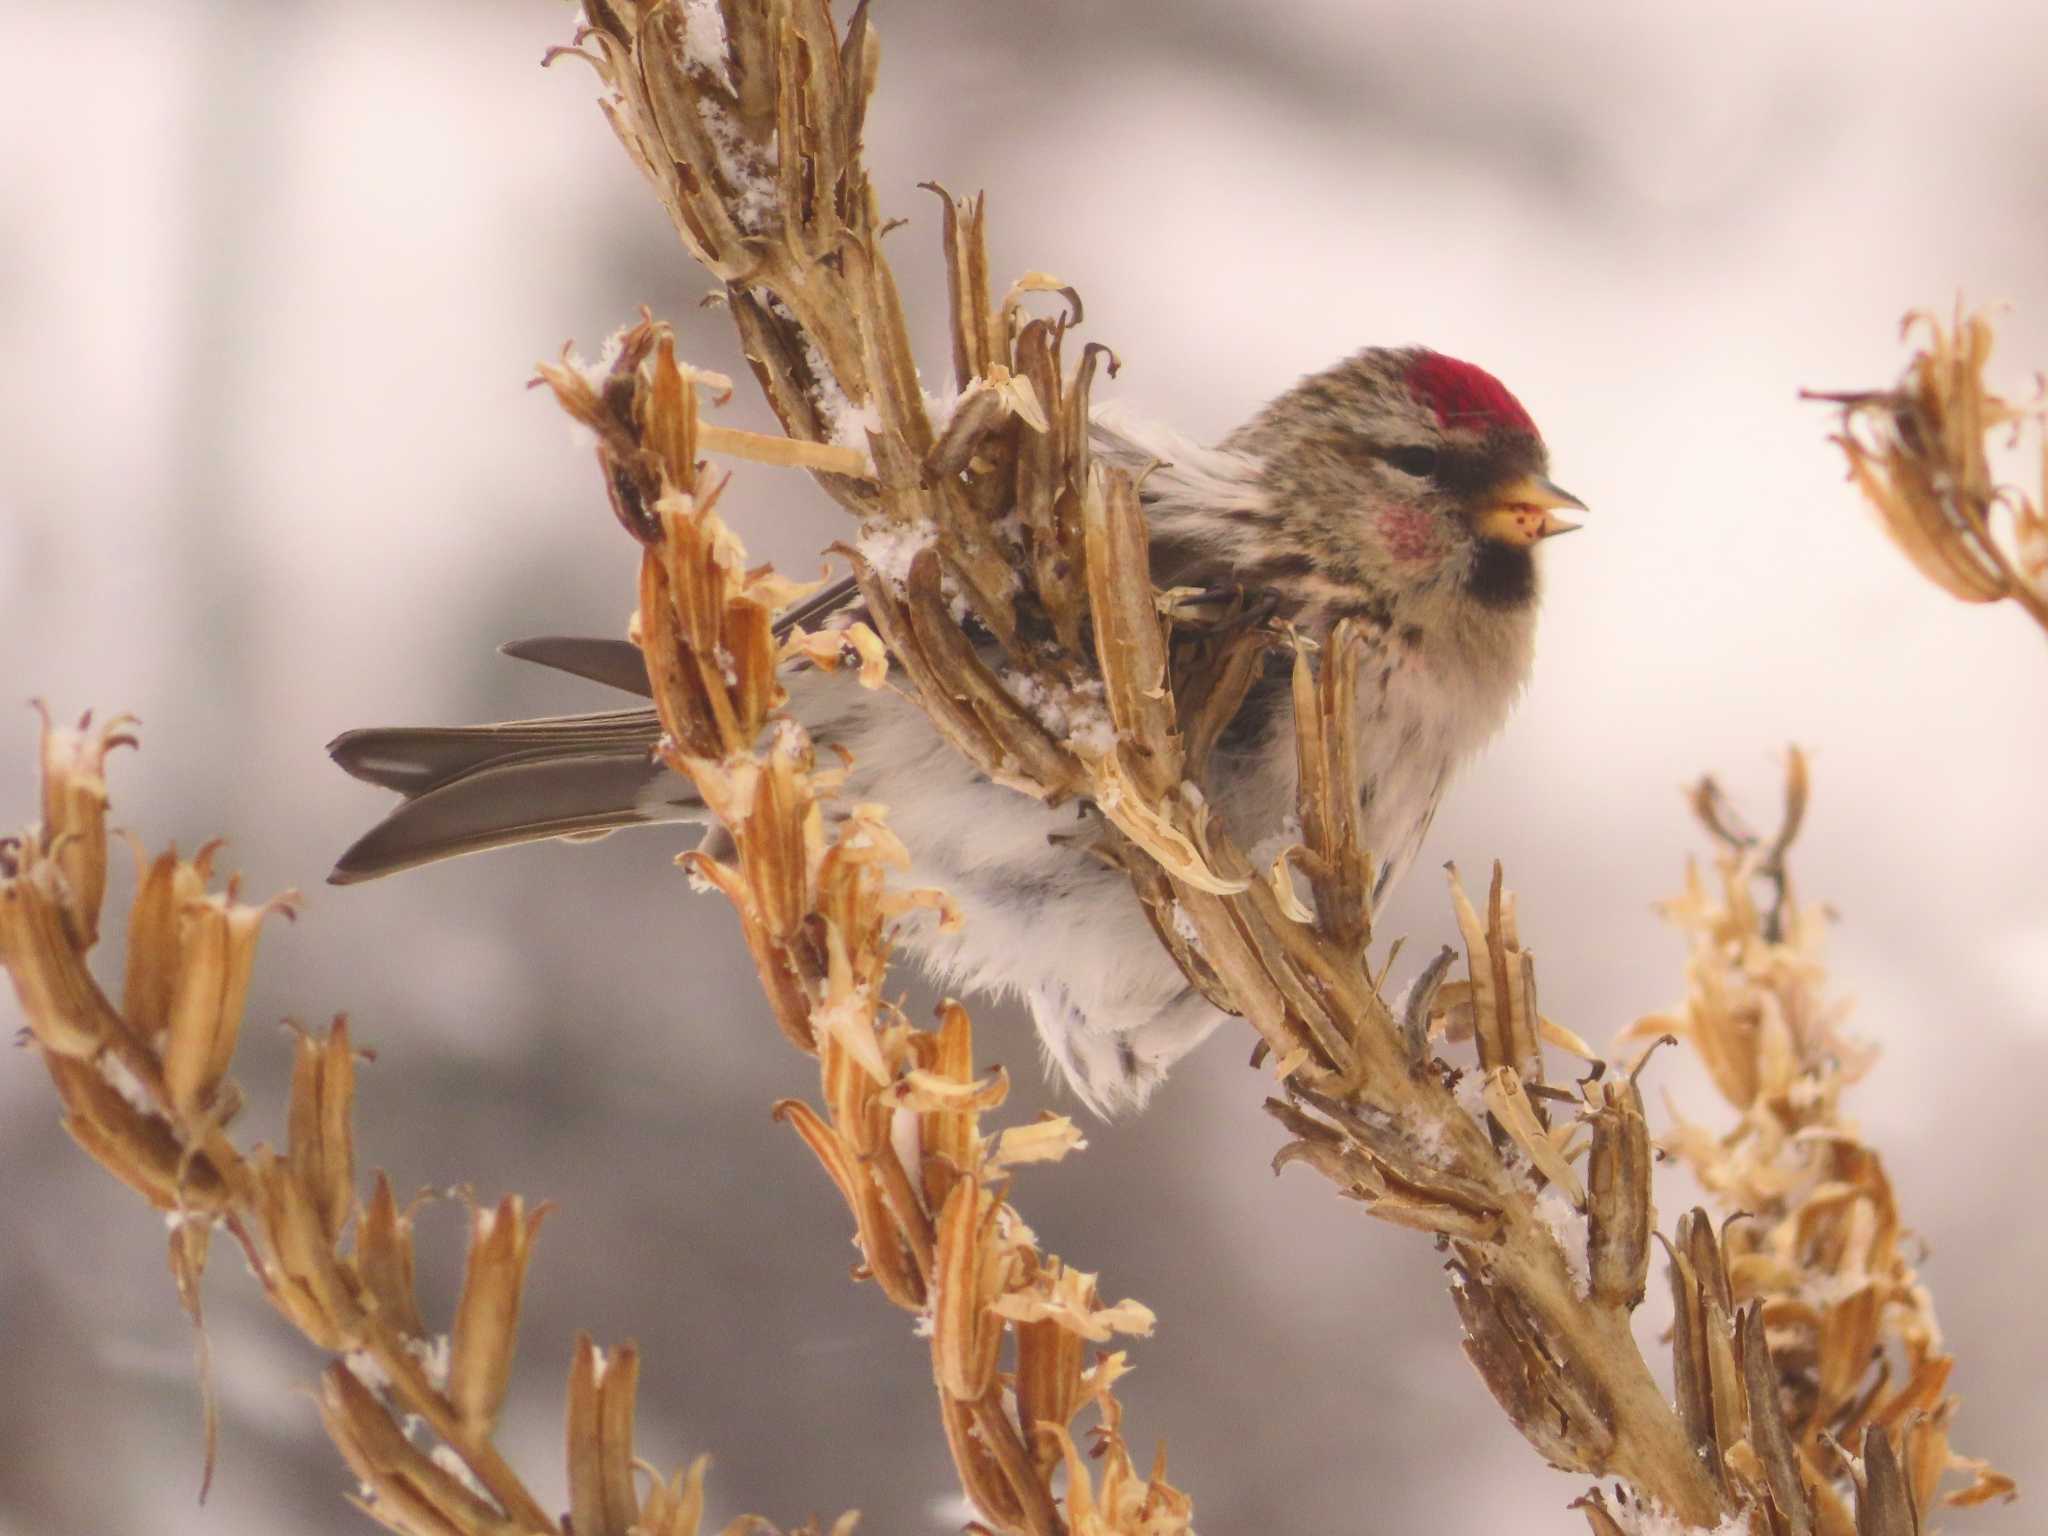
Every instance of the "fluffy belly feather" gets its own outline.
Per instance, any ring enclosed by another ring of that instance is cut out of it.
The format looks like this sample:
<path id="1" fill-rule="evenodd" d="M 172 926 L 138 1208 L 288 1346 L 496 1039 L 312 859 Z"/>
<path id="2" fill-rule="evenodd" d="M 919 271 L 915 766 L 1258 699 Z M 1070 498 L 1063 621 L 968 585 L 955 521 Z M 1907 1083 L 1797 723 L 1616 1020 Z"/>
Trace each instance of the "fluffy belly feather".
<path id="1" fill-rule="evenodd" d="M 913 704 L 892 692 L 858 695 L 837 679 L 792 679 L 803 696 L 796 703 L 820 740 L 839 742 L 855 756 L 850 798 L 886 800 L 893 825 L 913 854 L 909 883 L 946 889 L 966 920 L 956 933 L 941 934 L 929 918 L 912 919 L 901 939 L 944 984 L 1024 999 L 1032 1009 L 1048 1056 L 1090 1105 L 1105 1111 L 1139 1105 L 1171 1065 L 1211 1031 L 1221 1016 L 1191 989 L 1158 941 L 1126 878 L 1083 851 L 1094 812 L 1082 804 L 1051 808 L 985 780 L 939 739 Z M 1360 676 L 1359 791 L 1364 836 L 1379 865 L 1375 902 L 1414 861 L 1453 769 L 1499 727 L 1512 697 L 1513 687 L 1446 688 L 1420 656 L 1375 654 Z M 1268 862 L 1292 834 L 1296 775 L 1291 717 L 1282 687 L 1240 750 L 1217 755 L 1209 793 L 1240 844 Z"/>

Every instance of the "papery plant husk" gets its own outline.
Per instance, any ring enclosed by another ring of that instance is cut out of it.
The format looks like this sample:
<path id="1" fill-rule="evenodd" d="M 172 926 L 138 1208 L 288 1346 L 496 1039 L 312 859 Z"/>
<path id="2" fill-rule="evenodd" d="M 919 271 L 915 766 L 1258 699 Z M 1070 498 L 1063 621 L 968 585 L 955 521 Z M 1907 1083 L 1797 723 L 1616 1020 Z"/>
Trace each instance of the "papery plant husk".
<path id="1" fill-rule="evenodd" d="M 1832 439 L 1846 456 L 1851 477 L 1893 540 L 1925 578 L 1953 597 L 1972 604 L 2012 600 L 2048 630 L 2048 435 L 2043 436 L 2043 495 L 2038 501 L 1997 480 L 1989 457 L 1993 440 L 2002 433 L 2017 443 L 2023 427 L 2042 428 L 2040 404 L 2018 405 L 1988 390 L 1984 377 L 1995 337 L 1987 315 L 1965 312 L 1960 303 L 1948 327 L 1928 312 L 1914 311 L 1903 321 L 1902 334 L 1924 338 L 1901 379 L 1889 390 L 1806 392 L 1806 396 L 1841 408 L 1841 431 Z"/>

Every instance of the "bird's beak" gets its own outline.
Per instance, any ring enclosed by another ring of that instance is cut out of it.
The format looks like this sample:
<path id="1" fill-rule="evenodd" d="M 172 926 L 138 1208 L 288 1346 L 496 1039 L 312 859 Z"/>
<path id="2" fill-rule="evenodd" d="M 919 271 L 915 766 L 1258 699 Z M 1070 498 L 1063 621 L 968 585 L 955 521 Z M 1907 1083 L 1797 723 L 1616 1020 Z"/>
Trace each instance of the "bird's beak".
<path id="1" fill-rule="evenodd" d="M 1582 502 L 1540 475 L 1530 475 L 1503 488 L 1476 520 L 1476 531 L 1481 538 L 1524 548 L 1540 540 L 1577 529 L 1582 525 L 1555 515 L 1559 509 L 1587 510 Z"/>

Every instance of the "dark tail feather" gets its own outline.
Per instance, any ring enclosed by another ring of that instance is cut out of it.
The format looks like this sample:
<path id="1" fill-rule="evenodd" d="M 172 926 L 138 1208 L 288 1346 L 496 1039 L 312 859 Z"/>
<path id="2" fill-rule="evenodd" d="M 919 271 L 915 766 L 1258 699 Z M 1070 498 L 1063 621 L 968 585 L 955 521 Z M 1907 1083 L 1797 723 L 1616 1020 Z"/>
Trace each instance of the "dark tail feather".
<path id="1" fill-rule="evenodd" d="M 695 802 L 687 781 L 651 759 L 644 739 L 637 748 L 611 751 L 580 749 L 533 752 L 496 761 L 414 794 L 343 853 L 329 877 L 331 884 L 356 883 L 461 854 L 551 838 L 599 836 L 621 827 L 688 817 Z"/>
<path id="2" fill-rule="evenodd" d="M 661 733 L 653 711 L 620 711 L 461 727 L 383 727 L 349 730 L 329 743 L 327 750 L 334 761 L 353 777 L 412 797 L 489 766 L 534 757 L 636 751 L 644 760 Z"/>
<path id="3" fill-rule="evenodd" d="M 510 642 L 499 647 L 502 654 L 541 665 L 645 698 L 653 697 L 641 650 L 630 641 L 558 636 L 544 636 Z"/>
<path id="4" fill-rule="evenodd" d="M 651 758 L 662 729 L 653 710 L 631 710 L 464 727 L 384 727 L 348 731 L 330 742 L 328 752 L 353 777 L 396 791 L 407 799 L 343 854 L 328 879 L 337 885 L 366 880 L 456 855 L 549 838 L 601 836 L 619 827 L 692 817 L 702 810 L 687 782 Z M 505 653 L 645 697 L 651 693 L 641 652 L 629 642 L 552 636 L 512 642 Z M 805 604 L 800 612 L 823 611 L 826 597 L 842 603 L 852 587 L 846 584 Z"/>

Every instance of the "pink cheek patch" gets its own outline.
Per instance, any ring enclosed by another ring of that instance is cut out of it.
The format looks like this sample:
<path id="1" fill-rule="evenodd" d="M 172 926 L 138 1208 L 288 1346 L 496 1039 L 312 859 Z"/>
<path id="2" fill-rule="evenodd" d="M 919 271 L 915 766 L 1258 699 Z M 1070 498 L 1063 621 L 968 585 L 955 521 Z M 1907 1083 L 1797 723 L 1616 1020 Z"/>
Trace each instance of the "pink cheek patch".
<path id="1" fill-rule="evenodd" d="M 1384 512 L 1377 524 L 1382 544 L 1394 559 L 1408 561 L 1428 560 L 1438 557 L 1443 550 L 1437 522 L 1430 514 L 1417 507 L 1402 504 Z"/>

